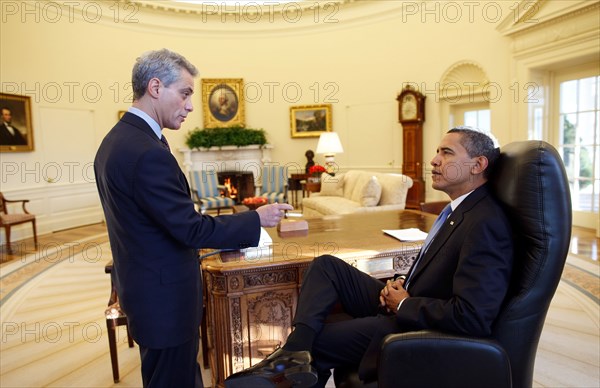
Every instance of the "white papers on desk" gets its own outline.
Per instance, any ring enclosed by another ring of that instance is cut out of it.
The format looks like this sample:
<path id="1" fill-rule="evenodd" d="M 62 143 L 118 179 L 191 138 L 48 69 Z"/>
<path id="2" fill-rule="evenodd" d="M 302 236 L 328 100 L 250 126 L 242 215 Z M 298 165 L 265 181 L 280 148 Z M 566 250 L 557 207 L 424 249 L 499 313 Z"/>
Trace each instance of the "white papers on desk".
<path id="1" fill-rule="evenodd" d="M 270 257 L 272 253 L 272 246 L 273 242 L 271 237 L 265 229 L 261 227 L 261 232 L 258 245 L 255 247 L 251 247 L 239 250 L 244 256 L 245 259 L 266 258 Z"/>
<path id="2" fill-rule="evenodd" d="M 406 229 L 388 230 L 383 230 L 383 232 L 401 241 L 421 241 L 426 239 L 427 233 L 422 231 L 417 228 L 410 228 Z"/>

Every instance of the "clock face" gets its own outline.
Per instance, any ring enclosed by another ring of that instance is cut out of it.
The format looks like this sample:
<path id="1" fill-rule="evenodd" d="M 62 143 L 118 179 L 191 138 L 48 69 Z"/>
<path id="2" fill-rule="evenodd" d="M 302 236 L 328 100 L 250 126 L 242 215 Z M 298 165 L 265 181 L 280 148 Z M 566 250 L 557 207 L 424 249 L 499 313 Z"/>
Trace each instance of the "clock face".
<path id="1" fill-rule="evenodd" d="M 411 94 L 408 94 L 403 97 L 402 102 L 402 120 L 413 120 L 417 118 L 417 102 L 415 96 Z"/>

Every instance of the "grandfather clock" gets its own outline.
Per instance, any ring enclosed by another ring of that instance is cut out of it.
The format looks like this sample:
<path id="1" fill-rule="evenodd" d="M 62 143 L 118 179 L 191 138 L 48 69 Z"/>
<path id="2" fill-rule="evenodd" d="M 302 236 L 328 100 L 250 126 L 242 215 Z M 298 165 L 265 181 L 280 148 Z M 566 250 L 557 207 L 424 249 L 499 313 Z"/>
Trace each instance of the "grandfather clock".
<path id="1" fill-rule="evenodd" d="M 411 85 L 407 85 L 402 91 L 397 98 L 399 105 L 399 121 L 402 125 L 403 129 L 403 156 L 402 173 L 413 179 L 413 186 L 409 190 L 407 195 L 406 208 L 418 209 L 421 202 L 425 201 L 425 183 L 423 177 L 423 123 L 425 120 L 425 96 L 416 90 Z"/>

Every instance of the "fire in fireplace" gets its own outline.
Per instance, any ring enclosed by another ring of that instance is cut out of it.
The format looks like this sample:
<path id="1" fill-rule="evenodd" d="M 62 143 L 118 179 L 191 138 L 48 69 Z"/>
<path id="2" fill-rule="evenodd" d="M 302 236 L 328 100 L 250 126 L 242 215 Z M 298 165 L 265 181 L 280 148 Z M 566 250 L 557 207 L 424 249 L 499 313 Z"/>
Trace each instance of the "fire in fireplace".
<path id="1" fill-rule="evenodd" d="M 218 180 L 220 185 L 224 185 L 228 190 L 230 197 L 238 204 L 242 202 L 244 198 L 250 197 L 254 197 L 255 195 L 254 174 L 250 171 L 225 171 L 223 172 L 218 172 Z"/>
<path id="2" fill-rule="evenodd" d="M 224 179 L 224 185 L 226 189 L 226 191 L 229 195 L 231 198 L 236 199 L 237 197 L 238 191 L 235 185 L 232 184 L 231 179 L 230 177 Z"/>

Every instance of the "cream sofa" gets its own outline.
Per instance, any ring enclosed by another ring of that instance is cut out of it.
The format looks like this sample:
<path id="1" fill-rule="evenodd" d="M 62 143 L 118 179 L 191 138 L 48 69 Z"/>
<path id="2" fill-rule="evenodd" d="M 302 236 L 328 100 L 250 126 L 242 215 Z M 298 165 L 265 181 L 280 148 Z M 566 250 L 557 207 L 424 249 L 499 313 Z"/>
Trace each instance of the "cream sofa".
<path id="1" fill-rule="evenodd" d="M 321 192 L 309 195 L 311 196 L 302 200 L 303 214 L 307 217 L 390 210 L 399 210 L 404 209 L 408 190 L 414 184 L 410 177 L 401 174 L 381 173 L 356 170 L 351 170 L 344 173 L 339 173 L 334 176 L 323 174 L 321 180 Z"/>

